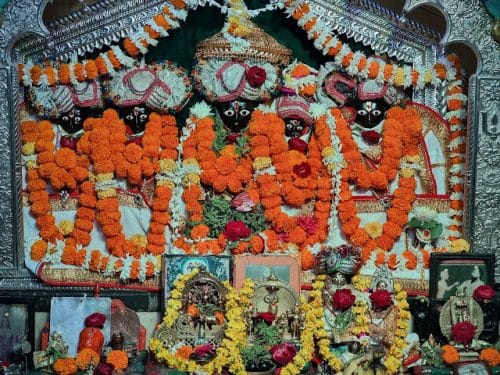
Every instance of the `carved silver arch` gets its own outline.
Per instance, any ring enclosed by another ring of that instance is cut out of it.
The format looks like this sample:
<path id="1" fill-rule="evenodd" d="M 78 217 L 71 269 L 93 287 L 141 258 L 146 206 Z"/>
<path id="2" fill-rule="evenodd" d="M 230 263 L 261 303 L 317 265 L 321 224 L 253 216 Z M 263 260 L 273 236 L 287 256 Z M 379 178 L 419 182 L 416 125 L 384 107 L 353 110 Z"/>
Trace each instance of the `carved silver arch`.
<path id="1" fill-rule="evenodd" d="M 480 63 L 476 74 L 469 81 L 469 150 L 467 206 L 468 237 L 473 241 L 474 252 L 493 252 L 500 237 L 500 226 L 497 213 L 500 202 L 500 192 L 495 191 L 500 184 L 500 154 L 495 152 L 500 132 L 500 112 L 499 47 L 489 34 L 493 22 L 478 0 L 406 0 L 404 11 L 409 12 L 419 5 L 430 4 L 442 9 L 448 21 L 449 30 L 443 38 L 421 25 L 381 7 L 371 0 L 312 0 L 313 6 L 322 8 L 325 20 L 338 32 L 371 47 L 378 53 L 386 53 L 408 62 L 415 61 L 419 64 L 433 64 L 447 42 L 465 42 L 478 51 Z M 17 124 L 20 89 L 18 85 L 16 64 L 30 57 L 34 59 L 59 57 L 67 58 L 74 50 L 81 54 L 112 42 L 129 33 L 158 11 L 162 0 L 103 0 L 45 26 L 42 21 L 42 14 L 48 0 L 12 0 L 4 9 L 4 19 L 0 27 L 0 146 L 0 246 L 0 278 L 29 278 L 30 274 L 23 266 L 23 246 L 22 242 L 20 140 Z M 440 109 L 443 100 L 434 90 L 425 92 L 414 99 Z M 496 276 L 500 281 L 500 258 L 498 256 Z M 200 0 L 200 5 L 205 5 L 207 0 Z M 26 39 L 27 34 L 35 35 Z M 4 283 L 13 284 L 8 279 Z M 14 45 L 22 39 L 14 49 Z"/>
<path id="2" fill-rule="evenodd" d="M 498 211 L 500 204 L 500 152 L 500 73 L 500 44 L 495 41 L 491 34 L 494 24 L 493 20 L 479 0 L 406 0 L 404 9 L 407 13 L 421 5 L 430 5 L 441 9 L 449 21 L 447 33 L 441 42 L 444 45 L 451 43 L 462 43 L 469 46 L 475 51 L 478 62 L 477 71 L 469 80 L 468 164 L 467 168 L 468 180 L 466 224 L 473 251 L 479 253 L 500 253 L 500 222 Z M 496 256 L 496 281 L 500 282 L 500 256 Z"/>

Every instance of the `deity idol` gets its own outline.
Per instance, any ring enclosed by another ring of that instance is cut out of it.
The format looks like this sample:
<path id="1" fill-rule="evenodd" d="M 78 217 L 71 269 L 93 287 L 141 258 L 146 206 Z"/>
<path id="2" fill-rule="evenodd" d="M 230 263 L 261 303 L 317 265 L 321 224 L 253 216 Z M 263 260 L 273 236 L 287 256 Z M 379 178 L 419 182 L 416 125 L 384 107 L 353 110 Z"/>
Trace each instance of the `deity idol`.
<path id="1" fill-rule="evenodd" d="M 56 133 L 56 137 L 55 142 L 56 148 L 65 148 L 76 149 L 76 144 L 78 139 L 83 133 L 83 124 L 86 119 L 92 117 L 99 117 L 103 106 L 100 81 L 97 80 L 89 82 L 76 82 L 71 85 L 56 85 L 48 88 L 33 86 L 27 92 L 27 99 L 32 105 L 38 118 L 54 121 L 58 126 L 54 129 Z"/>
<path id="2" fill-rule="evenodd" d="M 255 148 L 249 138 L 249 123 L 258 104 L 269 102 L 278 92 L 282 65 L 288 62 L 291 52 L 250 21 L 247 13 L 238 15 L 239 25 L 245 25 L 245 33 L 229 37 L 234 30 L 227 23 L 222 31 L 199 43 L 196 48 L 196 64 L 193 71 L 196 87 L 216 111 L 204 102 L 197 104 L 191 108 L 191 115 L 184 130 L 182 148 L 182 169 L 178 171 L 182 178 L 182 200 L 177 204 L 186 208 L 182 218 L 174 229 L 179 234 L 175 250 L 218 253 L 228 249 L 234 252 L 243 252 L 253 244 L 253 248 L 262 250 L 262 240 L 255 234 L 263 229 L 263 216 L 254 185 L 251 154 Z M 188 233 L 181 237 L 181 232 Z"/>
<path id="3" fill-rule="evenodd" d="M 370 263 L 361 272 L 373 273 L 377 265 L 388 263 L 390 268 L 404 273 L 404 278 L 418 278 L 424 265 L 428 265 L 429 252 L 445 244 L 443 226 L 448 223 L 450 200 L 446 170 L 448 130 L 444 122 L 432 111 L 421 105 L 408 102 L 403 93 L 377 79 L 363 79 L 359 81 L 340 72 L 332 65 L 326 65 L 320 69 L 318 95 L 324 104 L 332 107 L 341 106 L 331 111 L 340 112 L 346 121 L 337 123 L 336 132 L 339 137 L 345 164 L 340 173 L 342 180 L 340 191 L 342 197 L 338 205 L 340 230 L 335 237 L 340 244 L 346 240 L 362 248 L 363 261 Z M 432 216 L 422 212 L 412 213 L 413 207 L 426 207 Z M 402 232 L 411 217 L 416 217 L 406 234 Z M 372 58 L 380 64 L 385 64 L 381 58 Z"/>
<path id="4" fill-rule="evenodd" d="M 33 133 L 32 124 L 28 122 L 22 124 L 24 147 L 37 134 L 35 153 L 30 156 L 35 158 L 36 163 L 26 160 L 29 210 L 32 216 L 26 214 L 25 227 L 26 238 L 31 248 L 27 264 L 51 263 L 53 268 L 81 267 L 94 272 L 103 272 L 110 276 L 118 274 L 122 280 L 144 280 L 158 272 L 159 264 L 154 256 L 164 253 L 169 232 L 166 228 L 169 220 L 168 210 L 173 182 L 169 173 L 177 158 L 178 131 L 174 116 L 166 114 L 180 110 L 190 96 L 190 82 L 183 70 L 169 63 L 146 66 L 138 66 L 116 75 L 107 84 L 106 97 L 123 109 L 131 105 L 138 114 L 134 119 L 127 119 L 129 128 L 114 109 L 105 110 L 102 118 L 88 118 L 83 125 L 84 131 L 76 144 L 76 155 L 66 153 L 49 158 L 44 141 L 50 134 L 46 123 L 40 122 L 41 133 Z M 60 191 L 72 180 L 64 178 L 61 167 L 73 178 L 80 178 L 74 185 L 82 192 L 71 207 L 54 207 L 40 188 L 54 188 L 55 183 L 62 181 L 56 188 Z M 95 275 L 77 272 L 73 279 L 79 282 L 92 282 Z M 139 113 L 143 104 L 153 111 L 145 124 Z M 45 178 L 45 171 L 50 165 L 58 170 Z M 81 169 L 70 169 L 72 163 Z M 51 185 L 46 185 L 44 180 L 48 180 Z M 143 183 L 147 178 L 149 183 Z"/>

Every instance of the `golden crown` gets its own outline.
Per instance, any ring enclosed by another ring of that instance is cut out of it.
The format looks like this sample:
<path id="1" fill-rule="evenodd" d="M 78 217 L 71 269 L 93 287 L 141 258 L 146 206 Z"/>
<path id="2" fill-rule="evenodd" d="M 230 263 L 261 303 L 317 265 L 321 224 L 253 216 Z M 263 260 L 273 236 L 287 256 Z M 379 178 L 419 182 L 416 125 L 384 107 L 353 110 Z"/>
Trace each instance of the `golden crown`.
<path id="1" fill-rule="evenodd" d="M 240 36 L 250 45 L 243 49 L 235 49 L 233 45 L 226 36 L 228 31 L 222 31 L 198 43 L 195 53 L 195 57 L 200 61 L 212 58 L 246 60 L 253 60 L 272 63 L 271 64 L 287 65 L 290 61 L 292 53 L 289 49 L 282 45 L 272 37 L 248 19 L 244 19 L 244 23 L 245 31 L 244 36 Z"/>

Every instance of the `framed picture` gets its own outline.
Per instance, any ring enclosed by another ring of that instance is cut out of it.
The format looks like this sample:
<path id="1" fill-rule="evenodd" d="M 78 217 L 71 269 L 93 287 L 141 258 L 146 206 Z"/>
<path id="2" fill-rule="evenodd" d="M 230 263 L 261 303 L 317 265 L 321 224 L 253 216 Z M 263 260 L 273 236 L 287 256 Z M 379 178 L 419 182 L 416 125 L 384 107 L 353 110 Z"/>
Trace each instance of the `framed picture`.
<path id="1" fill-rule="evenodd" d="M 286 282 L 300 294 L 300 275 L 301 269 L 299 257 L 292 255 L 267 255 L 263 256 L 259 255 L 243 254 L 235 257 L 233 270 L 234 280 L 233 285 L 239 290 L 247 277 L 255 281 L 263 280 L 267 278 L 271 275 L 275 275 L 282 281 Z"/>
<path id="2" fill-rule="evenodd" d="M 458 254 L 432 253 L 430 263 L 430 298 L 437 301 L 447 301 L 451 296 L 455 295 L 458 289 L 464 290 L 467 296 L 471 296 L 476 288 L 481 285 L 492 285 L 494 282 L 494 274 L 495 254 Z"/>
<path id="3" fill-rule="evenodd" d="M 222 281 L 231 281 L 231 257 L 227 255 L 220 255 L 194 256 L 188 255 L 168 254 L 164 256 L 164 278 L 163 282 L 164 294 L 164 302 L 168 299 L 174 283 L 178 276 L 189 273 L 195 268 L 203 267 L 209 272 Z"/>
<path id="4" fill-rule="evenodd" d="M 453 365 L 453 375 L 491 375 L 491 369 L 486 361 L 469 361 L 467 362 L 460 362 Z"/>
<path id="5" fill-rule="evenodd" d="M 8 363 L 22 369 L 26 367 L 31 367 L 32 351 L 34 347 L 34 305 L 33 301 L 25 298 L 20 298 L 1 296 L 0 299 L 0 362 Z"/>

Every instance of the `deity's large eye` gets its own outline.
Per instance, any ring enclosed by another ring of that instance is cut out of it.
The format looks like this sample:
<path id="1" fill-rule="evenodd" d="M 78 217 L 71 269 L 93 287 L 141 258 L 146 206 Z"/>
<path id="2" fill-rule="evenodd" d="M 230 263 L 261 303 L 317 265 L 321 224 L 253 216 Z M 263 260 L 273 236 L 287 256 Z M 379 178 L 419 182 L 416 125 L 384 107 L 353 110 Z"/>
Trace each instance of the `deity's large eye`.
<path id="1" fill-rule="evenodd" d="M 66 116 L 62 116 L 61 120 L 64 121 L 69 121 L 69 117 L 65 115 Z"/>
<path id="2" fill-rule="evenodd" d="M 249 115 L 250 115 L 251 112 L 247 109 L 242 109 L 239 113 L 240 115 L 245 117 Z"/>
<path id="3" fill-rule="evenodd" d="M 293 129 L 293 125 L 291 123 L 287 123 L 286 126 L 287 129 Z"/>
<path id="4" fill-rule="evenodd" d="M 235 115 L 235 111 L 232 109 L 228 109 L 224 111 L 224 115 L 228 117 L 233 117 Z"/>
<path id="5" fill-rule="evenodd" d="M 147 114 L 141 114 L 139 117 L 140 120 L 142 121 L 147 120 L 148 116 Z"/>
<path id="6" fill-rule="evenodd" d="M 125 119 L 131 121 L 135 120 L 134 119 L 134 116 L 131 114 L 129 114 L 125 116 Z"/>
<path id="7" fill-rule="evenodd" d="M 373 110 L 372 113 L 374 116 L 379 116 L 383 113 L 381 111 L 376 109 L 377 110 Z"/>
<path id="8" fill-rule="evenodd" d="M 78 123 L 81 122 L 82 118 L 78 116 L 77 115 L 74 119 L 74 121 Z"/>
<path id="9" fill-rule="evenodd" d="M 360 110 L 359 111 L 358 109 L 357 114 L 361 116 L 366 116 L 368 113 L 366 110 L 362 109 Z"/>

